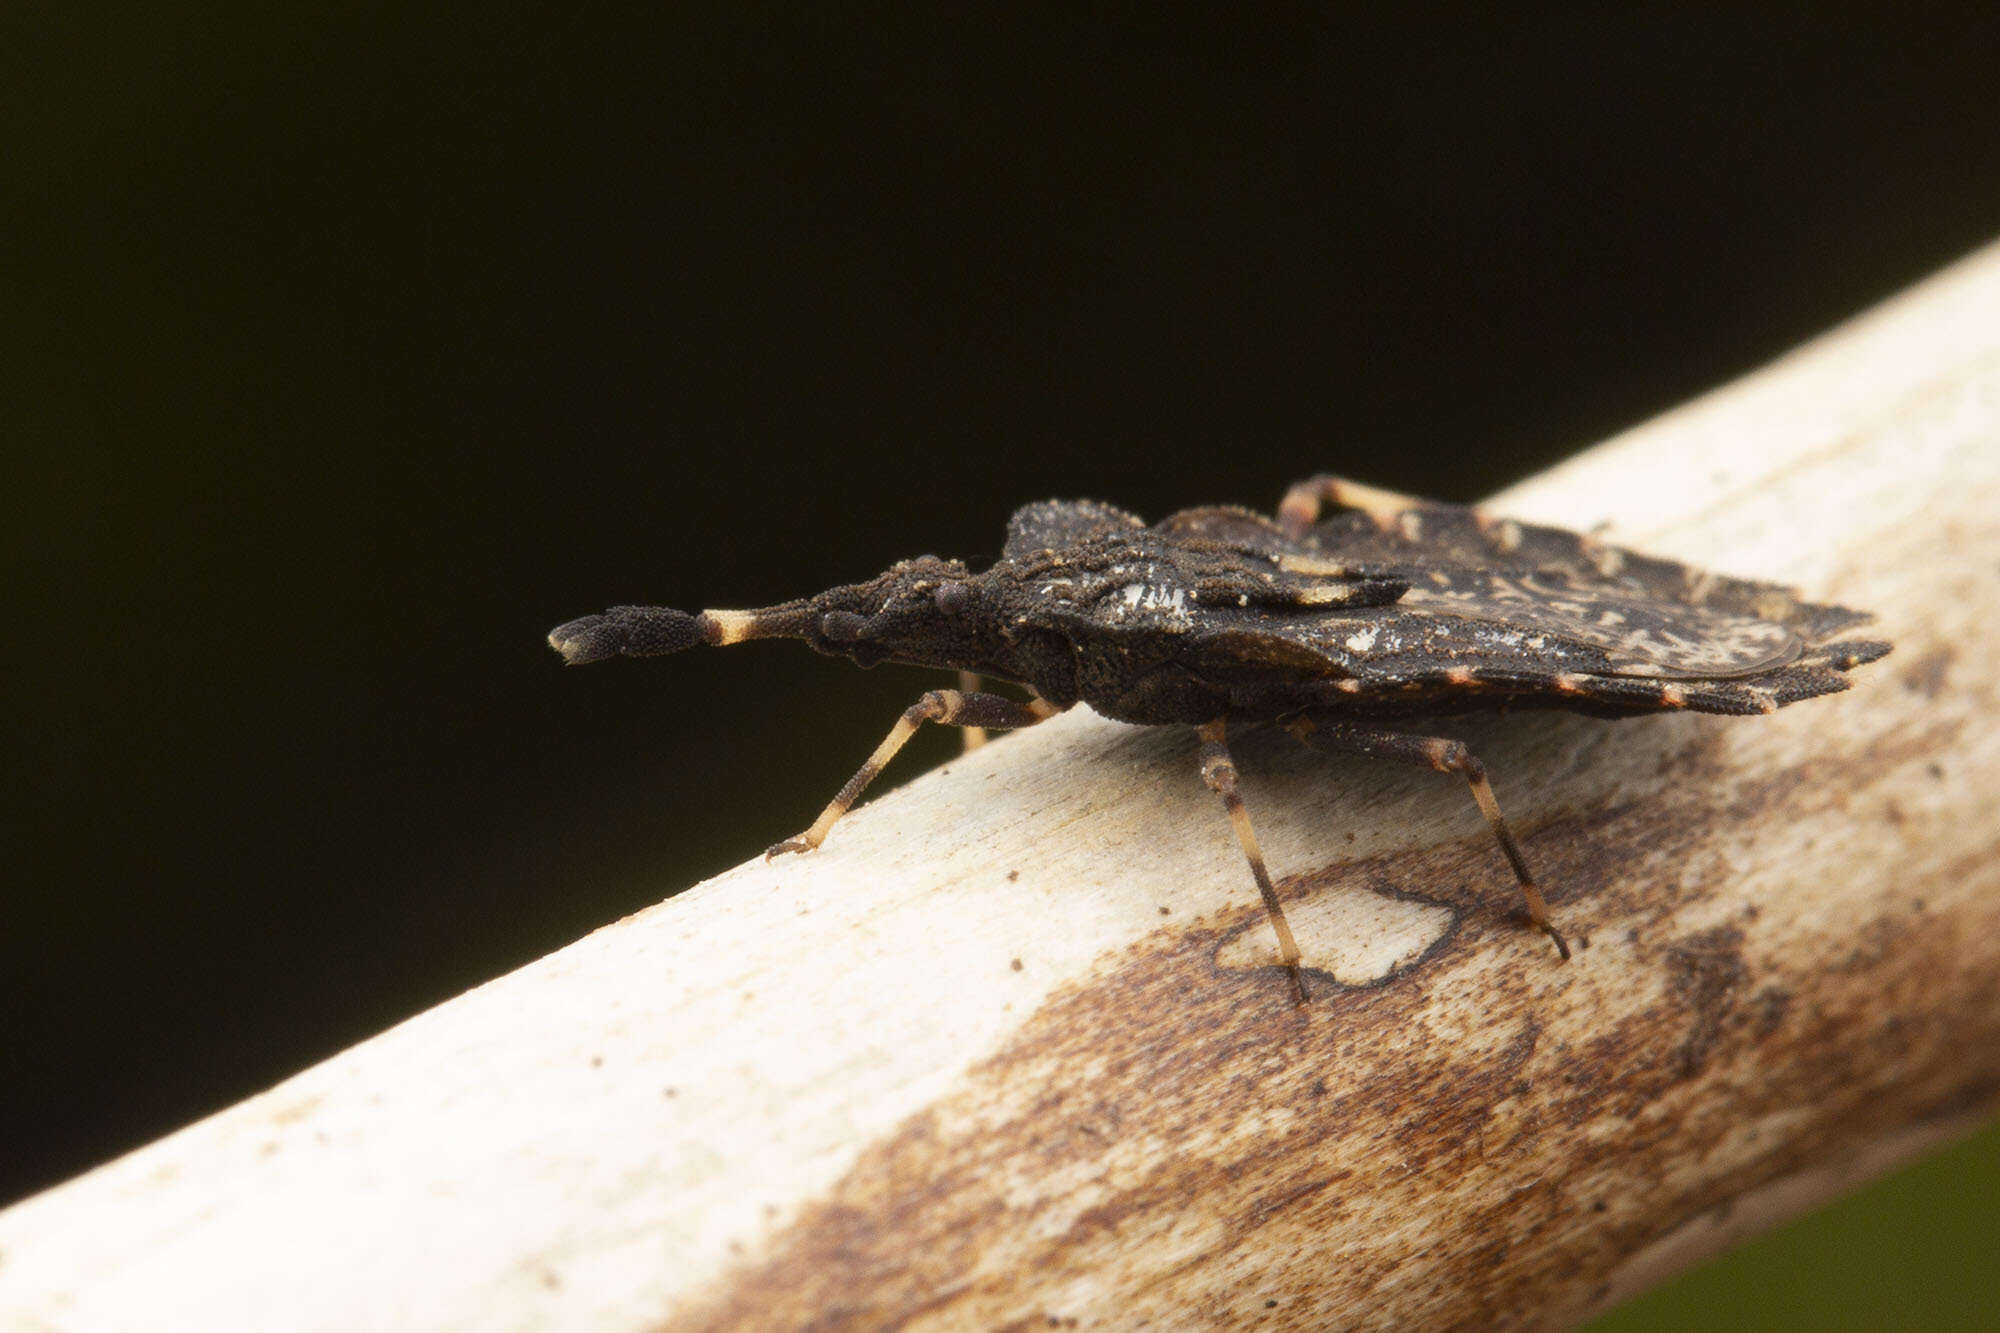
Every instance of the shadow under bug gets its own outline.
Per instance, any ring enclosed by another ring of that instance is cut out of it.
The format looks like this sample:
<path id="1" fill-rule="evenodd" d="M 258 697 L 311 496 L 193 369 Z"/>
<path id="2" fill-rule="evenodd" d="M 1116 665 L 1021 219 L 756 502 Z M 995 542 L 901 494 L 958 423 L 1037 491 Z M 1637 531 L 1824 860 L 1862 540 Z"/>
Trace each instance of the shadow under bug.
<path id="1" fill-rule="evenodd" d="M 1222 799 L 1270 918 L 1297 1000 L 1307 1000 L 1300 956 L 1243 803 L 1226 736 L 1231 725 L 1275 721 L 1309 744 L 1463 775 L 1519 884 L 1530 920 L 1570 957 L 1478 759 L 1461 742 L 1381 725 L 1411 715 L 1550 706 L 1611 718 L 1676 709 L 1750 715 L 1849 687 L 1846 671 L 1887 654 L 1887 642 L 1839 637 L 1871 615 L 1799 600 L 1790 590 L 1645 556 L 1563 529 L 1516 522 L 1320 475 L 1289 488 L 1274 519 L 1237 507 L 1188 508 L 1152 525 L 1099 501 L 1036 501 L 1013 514 L 1001 559 L 981 573 L 933 556 L 902 562 L 873 579 L 768 608 L 700 612 L 623 605 L 557 626 L 548 639 L 570 664 L 786 637 L 868 667 L 884 661 L 944 668 L 1023 684 L 1033 696 L 1021 701 L 971 688 L 923 693 L 806 832 L 771 847 L 766 855 L 814 850 L 923 722 L 1002 730 L 1031 726 L 1079 703 L 1130 724 L 1191 724 L 1201 740 L 1200 776 Z"/>

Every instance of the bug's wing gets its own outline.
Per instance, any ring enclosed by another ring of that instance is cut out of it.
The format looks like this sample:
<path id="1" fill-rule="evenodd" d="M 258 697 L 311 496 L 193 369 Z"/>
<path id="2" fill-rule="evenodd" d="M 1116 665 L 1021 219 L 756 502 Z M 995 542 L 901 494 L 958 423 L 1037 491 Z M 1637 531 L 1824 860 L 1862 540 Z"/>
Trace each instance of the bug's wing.
<path id="1" fill-rule="evenodd" d="M 1826 642 L 1842 631 L 1873 619 L 1868 613 L 1802 601 L 1787 587 L 1725 576 L 1679 562 L 1643 555 L 1566 529 L 1495 518 L 1466 507 L 1423 502 L 1409 507 L 1386 526 L 1357 509 L 1339 512 L 1312 528 L 1304 539 L 1310 548 L 1335 558 L 1378 563 L 1401 572 L 1417 587 L 1437 586 L 1440 572 L 1452 581 L 1439 591 L 1457 594 L 1460 614 L 1505 621 L 1520 613 L 1537 616 L 1540 627 L 1581 636 L 1586 642 L 1609 643 L 1620 624 L 1603 620 L 1606 611 L 1625 616 L 1627 625 L 1636 625 L 1634 665 L 1681 666 L 1697 674 L 1710 670 L 1708 656 L 1688 650 L 1683 641 L 1710 636 L 1727 645 L 1714 660 L 1727 675 L 1754 668 L 1743 665 L 1759 656 L 1782 657 L 1784 638 L 1756 623 L 1780 625 L 1808 647 Z M 1480 583 L 1482 574 L 1529 585 L 1524 588 Z"/>
<path id="2" fill-rule="evenodd" d="M 1637 595 L 1611 586 L 1573 582 L 1556 575 L 1434 569 L 1414 582 L 1399 606 L 1406 613 L 1484 627 L 1488 636 L 1530 657 L 1553 641 L 1603 654 L 1603 662 L 1592 669 L 1605 674 L 1694 679 L 1738 677 L 1775 669 L 1796 660 L 1806 647 L 1799 633 L 1783 622 Z"/>
<path id="3" fill-rule="evenodd" d="M 1030 503 L 1018 509 L 1009 520 L 1002 558 L 1025 557 L 1046 550 L 1056 550 L 1095 537 L 1141 529 L 1146 525 L 1138 517 L 1114 506 L 1088 500 L 1047 500 Z"/>
<path id="4" fill-rule="evenodd" d="M 1202 644 L 1240 659 L 1304 668 L 1316 659 L 1322 672 L 1390 680 L 1444 679 L 1459 669 L 1491 670 L 1518 689 L 1563 674 L 1660 680 L 1728 680 L 1761 675 L 1801 660 L 1809 645 L 1787 624 L 1685 605 L 1665 604 L 1603 588 L 1581 588 L 1527 574 L 1435 569 L 1411 574 L 1414 583 L 1392 604 L 1217 610 L 1210 615 Z"/>

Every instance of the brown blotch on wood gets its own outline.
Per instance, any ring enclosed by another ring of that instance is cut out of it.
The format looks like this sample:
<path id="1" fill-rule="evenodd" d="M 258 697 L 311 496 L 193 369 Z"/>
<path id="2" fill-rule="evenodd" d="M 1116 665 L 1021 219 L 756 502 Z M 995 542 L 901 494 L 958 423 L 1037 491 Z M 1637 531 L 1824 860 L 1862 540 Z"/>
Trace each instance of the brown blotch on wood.
<path id="1" fill-rule="evenodd" d="M 1732 926 L 1697 933 L 1676 942 L 1666 951 L 1669 990 L 1684 1001 L 1691 1014 L 1689 1032 L 1675 1051 L 1681 1078 L 1691 1078 L 1699 1072 L 1720 1037 L 1723 1024 L 1733 1008 L 1737 992 L 1749 976 L 1742 958 L 1743 933 Z"/>
<path id="2" fill-rule="evenodd" d="M 1265 929 L 1255 903 L 1160 929 L 1049 998 L 1001 1048 L 972 1067 L 954 1091 L 865 1150 L 852 1168 L 739 1269 L 713 1305 L 668 1320 L 667 1329 L 727 1329 L 814 1322 L 828 1329 L 890 1326 L 918 1315 L 968 1327 L 1012 1327 L 1022 1311 L 1066 1301 L 1078 1282 L 1113 1283 L 1083 1321 L 1209 1322 L 1215 1271 L 1254 1256 L 1266 1281 L 1302 1292 L 1271 1327 L 1308 1329 L 1344 1323 L 1386 1297 L 1441 1324 L 1538 1320 L 1551 1283 L 1585 1294 L 1658 1235 L 1655 1227 L 1607 1222 L 1596 1212 L 1603 1171 L 1650 1183 L 1633 1216 L 1689 1218 L 1933 1106 L 1974 1098 L 2000 1075 L 2000 1055 L 1980 1055 L 1912 1084 L 1880 1077 L 1945 1016 L 1967 1051 L 2000 1053 L 2000 979 L 1927 974 L 1917 933 L 1955 928 L 1943 915 L 1911 917 L 1899 943 L 1855 962 L 1857 980 L 1833 989 L 1826 969 L 1776 974 L 1750 951 L 1792 921 L 1787 903 L 1769 903 L 1758 926 L 1702 929 L 1650 946 L 1651 931 L 1726 888 L 1687 863 L 1722 828 L 1752 816 L 1782 823 L 1841 800 L 1812 759 L 1748 777 L 1728 762 L 1727 722 L 1676 714 L 1619 736 L 1627 747 L 1650 735 L 1677 779 L 1664 788 L 1536 818 L 1524 830 L 1554 895 L 1579 925 L 1626 943 L 1580 970 L 1549 961 L 1508 907 L 1509 885 L 1476 823 L 1458 840 L 1346 862 L 1328 838 L 1325 865 L 1281 881 L 1287 900 L 1366 887 L 1448 906 L 1457 924 L 1434 948 L 1377 986 L 1349 989 L 1321 976 L 1314 1006 L 1285 1006 L 1282 973 L 1219 969 L 1212 960 L 1226 935 Z M 1772 1127 L 1737 1171 L 1672 1188 L 1665 1166 L 1749 1123 Z M 1330 1226 L 1354 1236 L 1357 1214 L 1381 1240 L 1344 1253 L 1336 1282 L 1308 1255 Z M 1468 985 L 1482 996 L 1477 1025 L 1434 1031 L 1435 996 Z M 1418 1216 L 1448 1229 L 1419 1266 L 1387 1236 Z M 1091 1180 L 1087 1195 L 1022 1189 L 1008 1162 L 1034 1162 L 1033 1180 Z M 1128 1244 L 1163 1227 L 1177 1230 L 1174 1247 Z M 1243 1088 L 1256 1088 L 1256 1126 L 1241 1126 Z M 1569 1008 L 1571 986 L 1617 996 Z M 1944 735 L 1900 737 L 1914 757 Z M 1883 1011 L 1909 1016 L 1894 1034 L 1878 1022 Z"/>
<path id="3" fill-rule="evenodd" d="M 1939 644 L 1915 658 L 1902 672 L 1901 679 L 1905 688 L 1921 694 L 1927 699 L 1935 699 L 1946 687 L 1949 673 L 1957 655 L 1948 645 Z"/>

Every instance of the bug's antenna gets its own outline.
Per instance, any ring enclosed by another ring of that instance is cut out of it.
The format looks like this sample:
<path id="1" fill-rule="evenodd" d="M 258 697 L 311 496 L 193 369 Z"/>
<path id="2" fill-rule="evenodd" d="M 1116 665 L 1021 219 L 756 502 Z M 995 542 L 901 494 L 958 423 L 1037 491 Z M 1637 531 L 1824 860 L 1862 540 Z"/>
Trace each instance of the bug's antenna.
<path id="1" fill-rule="evenodd" d="M 617 656 L 640 657 L 675 653 L 700 644 L 723 646 L 754 638 L 804 636 L 807 622 L 800 603 L 758 610 L 709 610 L 696 615 L 665 607 L 615 606 L 602 613 L 568 621 L 549 632 L 548 643 L 571 665 L 581 665 Z"/>
<path id="2" fill-rule="evenodd" d="M 582 617 L 557 626 L 548 636 L 550 646 L 560 652 L 568 665 L 580 665 L 616 656 L 651 656 L 677 652 L 704 642 L 714 642 L 702 617 L 663 607 L 619 606 L 601 614 Z"/>

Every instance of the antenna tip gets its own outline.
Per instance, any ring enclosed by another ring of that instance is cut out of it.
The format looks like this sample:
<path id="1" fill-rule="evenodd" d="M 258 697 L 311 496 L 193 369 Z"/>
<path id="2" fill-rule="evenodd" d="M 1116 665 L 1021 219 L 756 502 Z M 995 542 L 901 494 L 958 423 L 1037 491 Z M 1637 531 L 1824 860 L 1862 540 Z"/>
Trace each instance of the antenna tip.
<path id="1" fill-rule="evenodd" d="M 651 656 L 675 653 L 708 640 L 698 618 L 681 611 L 660 607 L 619 606 L 608 609 L 605 613 L 582 617 L 557 626 L 548 636 L 549 645 L 562 655 L 568 665 L 581 665 L 616 656 Z"/>

